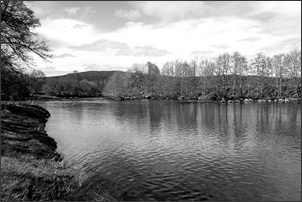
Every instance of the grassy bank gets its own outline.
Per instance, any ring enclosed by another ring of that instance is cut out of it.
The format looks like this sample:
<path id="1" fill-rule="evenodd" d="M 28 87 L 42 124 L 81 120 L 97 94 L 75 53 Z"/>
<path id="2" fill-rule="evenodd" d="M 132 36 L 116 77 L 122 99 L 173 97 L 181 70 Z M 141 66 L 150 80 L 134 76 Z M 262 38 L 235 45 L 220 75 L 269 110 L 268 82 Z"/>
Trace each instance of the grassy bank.
<path id="1" fill-rule="evenodd" d="M 14 200 L 38 201 L 43 200 L 47 201 L 52 200 L 91 200 L 98 201 L 115 200 L 117 199 L 104 191 L 96 193 L 92 190 L 82 190 L 81 185 L 85 183 L 85 174 L 72 168 L 68 168 L 60 154 L 56 152 L 57 145 L 54 139 L 48 136 L 44 130 L 46 122 L 50 115 L 48 111 L 38 106 L 24 104 L 20 105 L 12 104 L 1 104 L 1 187 L 2 191 L 1 196 L 1 200 L 9 201 Z"/>

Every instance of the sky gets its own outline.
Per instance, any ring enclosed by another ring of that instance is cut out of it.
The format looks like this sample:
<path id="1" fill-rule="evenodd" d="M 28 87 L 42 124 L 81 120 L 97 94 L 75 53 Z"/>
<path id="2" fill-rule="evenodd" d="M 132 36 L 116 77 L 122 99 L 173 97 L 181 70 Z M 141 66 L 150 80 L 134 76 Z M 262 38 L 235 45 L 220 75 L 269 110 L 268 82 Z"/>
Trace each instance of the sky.
<path id="1" fill-rule="evenodd" d="M 135 63 L 144 64 L 149 61 L 155 64 L 160 68 L 167 62 L 178 59 L 188 61 L 198 58 L 209 59 L 217 57 L 226 52 L 231 53 L 238 51 L 250 60 L 254 58 L 257 53 L 261 52 L 268 56 L 291 51 L 295 48 L 301 49 L 301 1 L 249 1 L 165 1 L 158 2 L 152 1 L 33 1 L 24 3 L 34 11 L 36 17 L 40 19 L 41 26 L 33 30 L 39 37 L 47 40 L 53 57 L 47 62 L 33 55 L 36 64 L 35 69 L 41 70 L 48 76 L 55 76 L 70 73 L 75 70 L 80 72 L 93 70 L 102 71 L 118 70 L 126 71 Z"/>

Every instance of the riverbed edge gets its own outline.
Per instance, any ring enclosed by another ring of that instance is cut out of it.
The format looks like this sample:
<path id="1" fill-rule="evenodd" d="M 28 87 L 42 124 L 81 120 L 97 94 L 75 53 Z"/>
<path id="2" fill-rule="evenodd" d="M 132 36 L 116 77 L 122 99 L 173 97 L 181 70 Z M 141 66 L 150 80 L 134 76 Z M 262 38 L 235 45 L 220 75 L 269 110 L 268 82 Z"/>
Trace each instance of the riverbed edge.
<path id="1" fill-rule="evenodd" d="M 71 201 L 116 201 L 119 199 L 102 190 L 101 194 L 90 191 L 92 193 L 83 193 L 79 195 L 79 190 L 85 179 L 85 173 L 67 166 L 65 161 L 61 154 L 56 151 L 57 147 L 56 141 L 46 133 L 45 129 L 46 123 L 51 114 L 42 107 L 37 105 L 23 104 L 5 104 L 1 103 L 1 200 L 40 201 L 60 200 Z"/>

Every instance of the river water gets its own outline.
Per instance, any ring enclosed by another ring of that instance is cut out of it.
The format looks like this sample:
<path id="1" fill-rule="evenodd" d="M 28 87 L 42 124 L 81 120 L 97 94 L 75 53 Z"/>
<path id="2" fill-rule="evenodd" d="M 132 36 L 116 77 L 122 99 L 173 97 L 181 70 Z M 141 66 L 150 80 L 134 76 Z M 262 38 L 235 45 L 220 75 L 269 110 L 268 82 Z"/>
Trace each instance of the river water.
<path id="1" fill-rule="evenodd" d="M 301 105 L 295 102 L 283 103 L 230 103 L 226 104 L 216 103 L 185 103 L 177 101 L 163 101 L 143 100 L 119 102 L 102 99 L 89 99 L 72 101 L 48 101 L 37 103 L 50 111 L 51 115 L 46 125 L 47 133 L 58 142 L 58 150 L 70 164 L 85 172 L 90 183 L 121 196 L 125 200 L 271 200 L 275 201 L 286 200 L 301 200 Z"/>

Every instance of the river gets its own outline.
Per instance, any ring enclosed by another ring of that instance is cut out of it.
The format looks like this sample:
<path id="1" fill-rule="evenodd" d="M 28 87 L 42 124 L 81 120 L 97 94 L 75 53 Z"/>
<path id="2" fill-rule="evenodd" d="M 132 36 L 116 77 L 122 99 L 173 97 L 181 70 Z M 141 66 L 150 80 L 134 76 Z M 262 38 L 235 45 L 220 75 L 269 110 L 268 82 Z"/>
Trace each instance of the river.
<path id="1" fill-rule="evenodd" d="M 52 114 L 46 125 L 47 133 L 57 141 L 59 151 L 71 165 L 87 173 L 89 182 L 96 186 L 101 187 L 120 196 L 125 200 L 252 200 L 256 201 L 263 200 L 279 201 L 284 200 L 301 200 L 301 105 L 295 102 L 283 103 L 230 103 L 224 104 L 215 102 L 209 103 L 185 103 L 177 101 L 161 101 L 147 100 L 125 101 L 121 102 L 102 99 L 86 99 L 73 101 L 45 101 L 37 103 L 45 108 Z"/>

